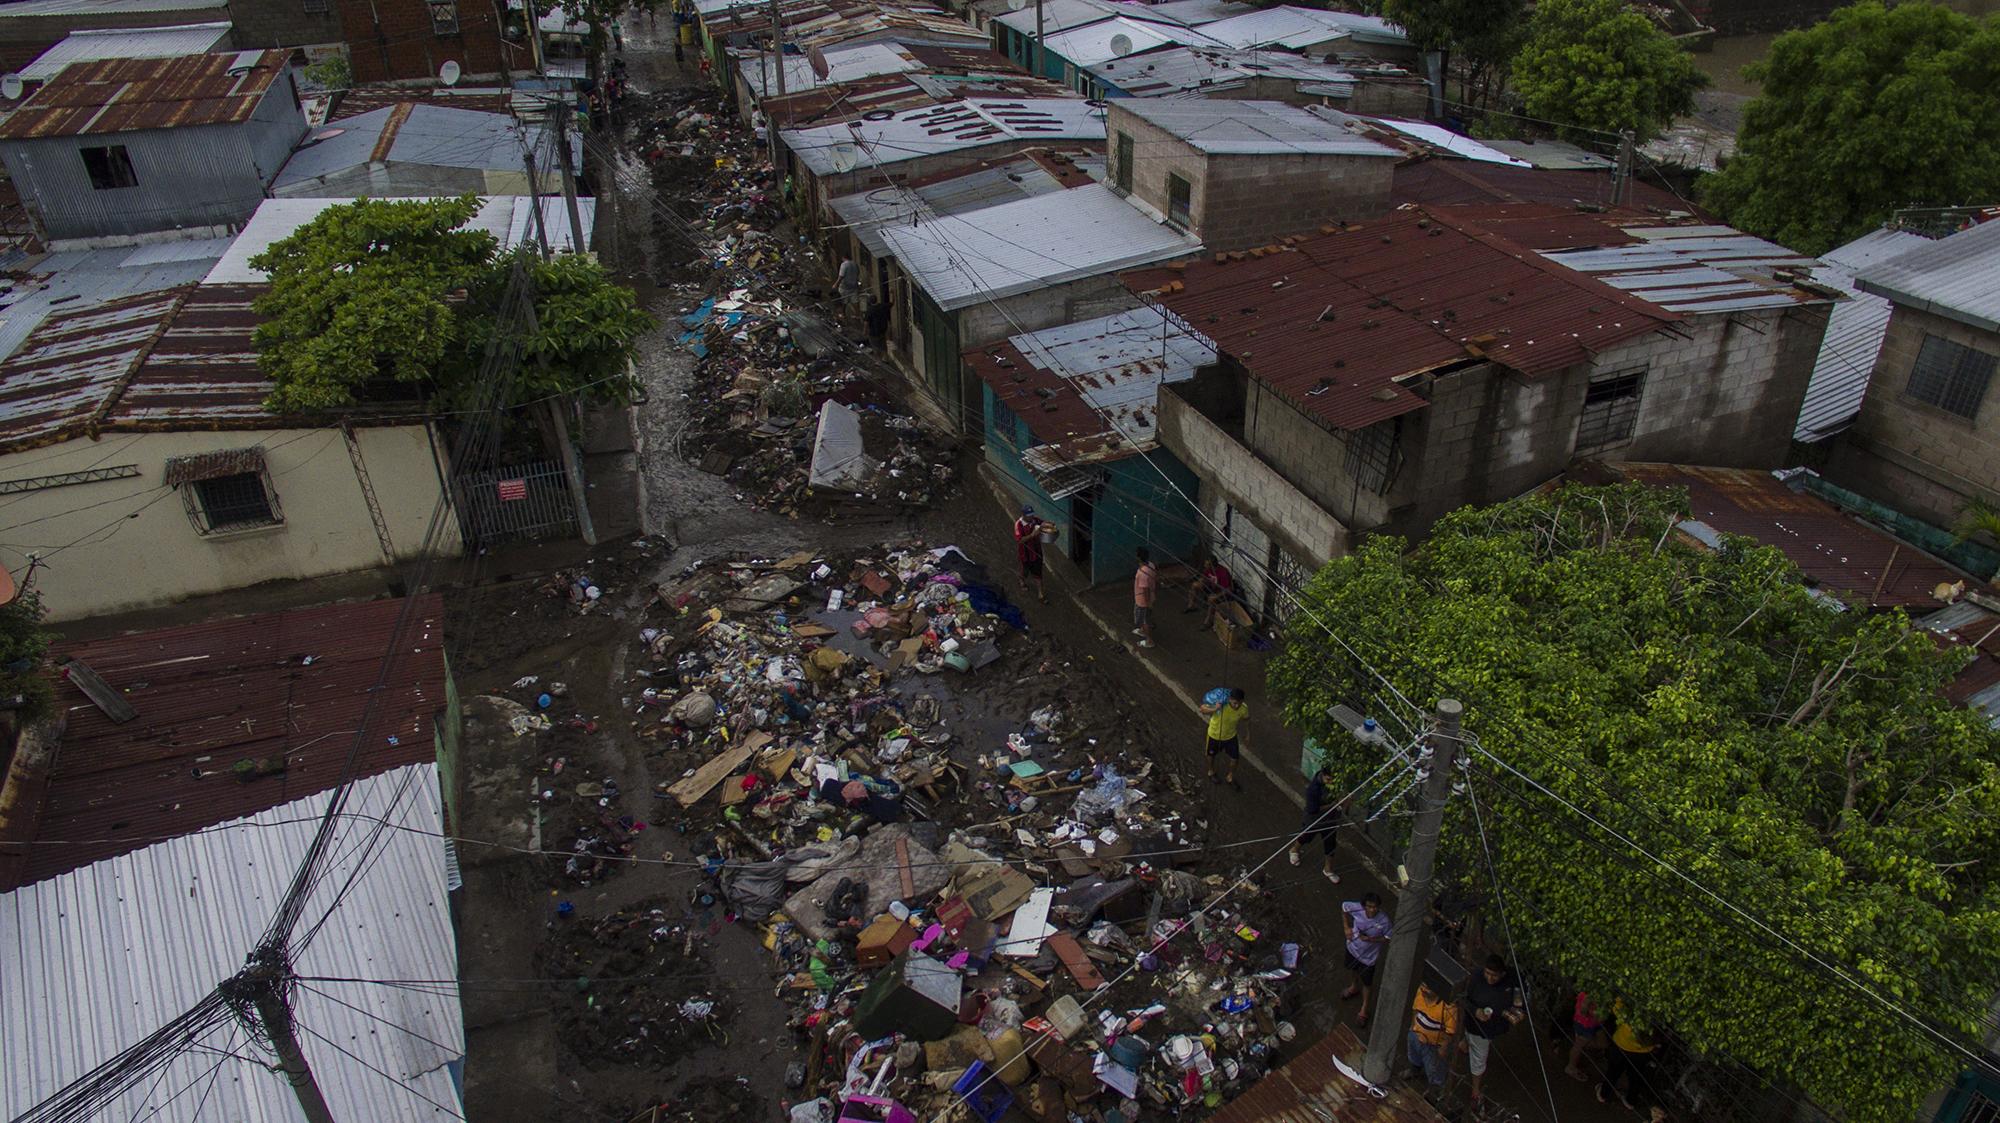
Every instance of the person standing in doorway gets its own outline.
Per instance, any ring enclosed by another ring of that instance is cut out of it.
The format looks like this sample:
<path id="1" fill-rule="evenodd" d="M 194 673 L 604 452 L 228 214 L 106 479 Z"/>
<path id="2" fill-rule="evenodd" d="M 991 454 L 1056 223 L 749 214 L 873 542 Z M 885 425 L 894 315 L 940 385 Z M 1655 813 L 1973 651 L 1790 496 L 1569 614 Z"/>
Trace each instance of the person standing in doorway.
<path id="1" fill-rule="evenodd" d="M 1231 687 L 1226 696 L 1218 703 L 1201 705 L 1197 711 L 1208 718 L 1206 748 L 1208 775 L 1213 782 L 1226 783 L 1239 792 L 1242 788 L 1236 777 L 1236 769 L 1241 753 L 1241 724 L 1248 712 L 1245 690 Z M 1226 761 L 1218 773 L 1218 761 Z"/>
<path id="2" fill-rule="evenodd" d="M 1369 891 L 1360 900 L 1343 902 L 1342 908 L 1345 937 L 1345 963 L 1353 979 L 1352 984 L 1339 996 L 1344 1000 L 1360 997 L 1361 1005 L 1354 1022 L 1357 1027 L 1367 1026 L 1373 984 L 1380 955 L 1392 936 L 1393 922 L 1383 910 L 1380 895 Z"/>
<path id="3" fill-rule="evenodd" d="M 1461 1021 L 1459 1008 L 1436 990 L 1428 980 L 1422 980 L 1412 1007 L 1412 1019 L 1406 1039 L 1406 1056 L 1414 1071 L 1412 1076 L 1422 1078 L 1431 1089 L 1443 1088 L 1448 1074 L 1448 1058 L 1453 1039 L 1458 1035 Z"/>
<path id="4" fill-rule="evenodd" d="M 859 300 L 859 279 L 858 264 L 853 257 L 843 258 L 837 270 L 836 287 L 840 302 L 840 314 L 844 320 L 855 311 Z"/>
<path id="5" fill-rule="evenodd" d="M 887 302 L 871 296 L 865 314 L 865 320 L 870 348 L 877 354 L 884 354 L 886 350 L 886 341 L 891 318 L 891 309 Z"/>
<path id="6" fill-rule="evenodd" d="M 1151 614 L 1158 583 L 1158 570 L 1151 560 L 1149 550 L 1140 546 L 1136 551 L 1138 567 L 1134 575 L 1133 585 L 1134 623 L 1133 634 L 1141 637 L 1138 646 L 1142 648 L 1153 648 Z"/>
<path id="7" fill-rule="evenodd" d="M 1487 958 L 1483 971 L 1472 979 L 1465 998 L 1468 1015 L 1465 1038 L 1461 1046 L 1467 1052 L 1472 1081 L 1471 1102 L 1476 1105 L 1481 1101 L 1483 1077 L 1488 1065 L 1492 1042 L 1526 1017 L 1519 984 L 1511 975 L 1503 958 L 1495 953 Z"/>
<path id="8" fill-rule="evenodd" d="M 1036 515 L 1033 506 L 1024 506 L 1012 529 L 1017 546 L 1017 560 L 1022 591 L 1026 591 L 1030 579 L 1034 582 L 1041 603 L 1047 603 L 1045 584 L 1042 531 L 1043 521 Z"/>
<path id="9" fill-rule="evenodd" d="M 1300 865 L 1302 848 L 1305 843 L 1317 839 L 1323 851 L 1323 874 L 1332 884 L 1339 885 L 1342 877 L 1334 870 L 1339 820 L 1347 802 L 1332 803 L 1330 791 L 1331 771 L 1323 763 L 1315 772 L 1305 792 L 1304 812 L 1300 835 L 1293 840 L 1289 852 L 1290 863 L 1295 866 Z"/>

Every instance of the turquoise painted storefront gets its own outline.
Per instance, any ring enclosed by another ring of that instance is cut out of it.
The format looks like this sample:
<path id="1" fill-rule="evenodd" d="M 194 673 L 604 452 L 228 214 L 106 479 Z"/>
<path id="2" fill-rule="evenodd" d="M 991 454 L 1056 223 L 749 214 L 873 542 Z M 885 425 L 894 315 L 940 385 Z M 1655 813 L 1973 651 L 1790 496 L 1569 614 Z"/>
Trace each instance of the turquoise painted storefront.
<path id="1" fill-rule="evenodd" d="M 1142 545 L 1152 551 L 1155 562 L 1165 565 L 1192 560 L 1197 546 L 1199 516 L 1192 502 L 1199 484 L 1194 473 L 1163 447 L 1094 466 L 1101 482 L 1060 500 L 1053 499 L 1022 461 L 1021 450 L 1040 443 L 1020 417 L 997 399 L 990 385 L 982 384 L 985 421 L 983 438 L 986 459 L 999 471 L 1013 496 L 1062 528 L 1054 549 L 1082 569 L 1092 585 L 1122 580 L 1136 569 L 1135 550 Z"/>

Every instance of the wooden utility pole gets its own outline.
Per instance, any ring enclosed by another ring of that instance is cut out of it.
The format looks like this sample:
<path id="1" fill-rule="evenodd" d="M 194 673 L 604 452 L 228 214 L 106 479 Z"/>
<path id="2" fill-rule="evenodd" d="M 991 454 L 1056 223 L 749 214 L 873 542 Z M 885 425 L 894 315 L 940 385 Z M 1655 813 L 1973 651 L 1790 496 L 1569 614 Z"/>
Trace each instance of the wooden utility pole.
<path id="1" fill-rule="evenodd" d="M 782 24 L 779 0 L 770 0 L 772 47 L 774 58 L 774 75 L 778 97 L 784 97 L 787 92 L 782 39 Z"/>
<path id="2" fill-rule="evenodd" d="M 558 104 L 555 116 L 555 142 L 572 241 L 572 253 L 585 253 L 590 249 L 581 224 L 576 191 L 574 166 L 568 139 L 569 105 L 565 101 Z"/>
<path id="3" fill-rule="evenodd" d="M 1425 938 L 1433 887 L 1433 868 L 1445 810 L 1455 771 L 1463 706 L 1454 699 L 1443 699 L 1437 703 L 1435 728 L 1427 737 L 1431 755 L 1402 869 L 1403 885 L 1396 901 L 1391 938 L 1379 964 L 1372 1022 L 1361 1072 L 1370 1083 L 1380 1087 L 1391 1079 L 1396 1058 L 1402 1055 L 1420 945 Z"/>
<path id="4" fill-rule="evenodd" d="M 553 255 L 546 232 L 537 168 L 532 146 L 528 146 L 524 155 L 525 168 L 530 188 L 530 196 L 533 207 L 533 223 L 542 256 L 546 259 Z"/>
<path id="5" fill-rule="evenodd" d="M 1614 169 L 1612 198 L 1611 202 L 1613 206 L 1624 206 L 1629 193 L 1629 186 L 1632 175 L 1635 156 L 1635 138 L 1632 130 L 1623 130 L 1620 134 L 1620 144 Z"/>

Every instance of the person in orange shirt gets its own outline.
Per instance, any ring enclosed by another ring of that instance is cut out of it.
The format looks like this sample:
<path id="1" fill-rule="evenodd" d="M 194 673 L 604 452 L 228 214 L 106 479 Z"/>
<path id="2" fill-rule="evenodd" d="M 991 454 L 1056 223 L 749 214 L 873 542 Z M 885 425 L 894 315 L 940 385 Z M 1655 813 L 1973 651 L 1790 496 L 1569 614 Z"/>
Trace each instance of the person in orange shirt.
<path id="1" fill-rule="evenodd" d="M 1406 1056 L 1412 1067 L 1412 1078 L 1422 1077 L 1432 1089 L 1443 1087 L 1447 1077 L 1449 1048 L 1460 1031 L 1460 1011 L 1457 1005 L 1436 992 L 1428 980 L 1421 982 L 1412 1007 L 1412 1020 L 1406 1039 Z"/>
<path id="2" fill-rule="evenodd" d="M 1140 546 L 1136 551 L 1138 563 L 1133 582 L 1134 623 L 1133 634 L 1140 636 L 1139 648 L 1149 648 L 1153 647 L 1151 615 L 1158 584 L 1158 570 L 1151 560 L 1149 550 Z"/>

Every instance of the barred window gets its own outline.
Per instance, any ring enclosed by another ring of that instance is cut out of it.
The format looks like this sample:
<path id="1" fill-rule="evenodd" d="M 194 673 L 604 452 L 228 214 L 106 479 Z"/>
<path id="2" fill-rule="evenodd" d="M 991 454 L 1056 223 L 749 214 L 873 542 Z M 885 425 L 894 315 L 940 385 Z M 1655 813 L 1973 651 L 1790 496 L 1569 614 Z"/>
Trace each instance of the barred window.
<path id="1" fill-rule="evenodd" d="M 1188 181 L 1179 176 L 1169 173 L 1168 178 L 1168 195 L 1167 218 L 1170 223 L 1184 229 L 1189 225 L 1191 206 L 1191 187 Z"/>
<path id="2" fill-rule="evenodd" d="M 1374 494 L 1384 494 L 1394 480 L 1400 458 L 1399 436 L 1400 418 L 1392 418 L 1348 434 L 1346 441 L 1345 470 L 1358 486 Z"/>
<path id="3" fill-rule="evenodd" d="M 1592 376 L 1585 398 L 1576 441 L 1577 452 L 1583 452 L 1604 448 L 1628 441 L 1635 431 L 1646 373 L 1645 367 L 1599 373 Z"/>
<path id="4" fill-rule="evenodd" d="M 1130 135 L 1121 131 L 1116 134 L 1115 153 L 1114 182 L 1118 189 L 1128 194 L 1133 190 L 1134 176 L 1133 172 L 1134 142 Z"/>
<path id="5" fill-rule="evenodd" d="M 1968 419 L 1976 418 L 1996 366 L 1997 357 L 1926 333 L 1909 378 L 1907 394 L 1916 400 Z"/>
<path id="6" fill-rule="evenodd" d="M 196 515 L 196 527 L 204 533 L 273 525 L 280 523 L 261 472 L 250 472 L 196 481 L 187 486 L 192 494 L 191 507 Z"/>
<path id="7" fill-rule="evenodd" d="M 455 0 L 430 0 L 429 6 L 435 35 L 452 35 L 460 32 L 458 6 Z"/>

